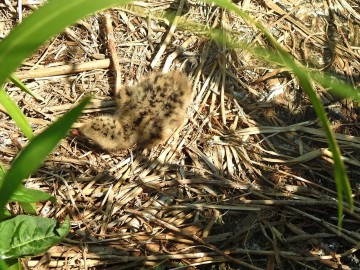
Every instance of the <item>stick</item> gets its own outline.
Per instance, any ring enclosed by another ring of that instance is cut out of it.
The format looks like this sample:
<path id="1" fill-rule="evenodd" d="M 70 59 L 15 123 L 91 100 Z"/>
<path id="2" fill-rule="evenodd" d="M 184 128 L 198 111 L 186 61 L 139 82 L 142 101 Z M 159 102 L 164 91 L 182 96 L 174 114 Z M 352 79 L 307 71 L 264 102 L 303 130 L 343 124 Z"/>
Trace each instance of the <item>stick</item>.
<path id="1" fill-rule="evenodd" d="M 118 57 L 116 49 L 114 34 L 112 24 L 111 16 L 109 12 L 106 12 L 104 16 L 105 27 L 106 31 L 108 48 L 109 48 L 110 57 L 112 64 L 112 66 L 115 72 L 115 80 L 114 97 L 115 95 L 116 97 L 120 90 L 121 86 L 121 74 Z"/>
<path id="2" fill-rule="evenodd" d="M 20 79 L 27 79 L 47 77 L 54 76 L 72 74 L 95 69 L 107 69 L 110 65 L 110 59 L 106 59 L 102 60 L 97 60 L 88 62 L 72 64 L 65 65 L 53 67 L 49 67 L 41 68 L 33 70 L 15 72 L 14 76 Z"/>
<path id="3" fill-rule="evenodd" d="M 179 4 L 179 6 L 172 24 L 168 33 L 164 41 L 159 50 L 155 56 L 150 66 L 153 68 L 156 66 L 161 56 L 164 52 L 172 37 L 175 31 L 179 17 L 180 16 L 183 9 L 184 4 L 185 0 L 181 0 Z"/>
<path id="4" fill-rule="evenodd" d="M 28 79 L 48 77 L 55 76 L 71 74 L 78 73 L 90 70 L 99 69 L 106 69 L 110 67 L 111 62 L 109 58 L 101 60 L 96 60 L 87 62 L 72 64 L 65 65 L 53 67 L 49 67 L 41 68 L 35 70 L 23 71 L 14 72 L 14 76 L 20 79 Z M 126 63 L 129 61 L 122 59 L 118 61 L 121 63 Z M 141 64 L 139 62 L 135 64 Z"/>

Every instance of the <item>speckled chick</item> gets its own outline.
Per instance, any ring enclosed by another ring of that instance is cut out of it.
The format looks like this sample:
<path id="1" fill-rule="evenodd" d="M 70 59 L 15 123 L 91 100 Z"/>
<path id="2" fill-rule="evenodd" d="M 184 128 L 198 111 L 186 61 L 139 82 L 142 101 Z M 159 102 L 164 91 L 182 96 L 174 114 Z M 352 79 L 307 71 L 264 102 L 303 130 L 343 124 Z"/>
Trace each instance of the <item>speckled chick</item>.
<path id="1" fill-rule="evenodd" d="M 183 123 L 186 116 L 186 110 L 192 99 L 192 90 L 190 82 L 186 75 L 178 71 L 173 71 L 166 74 L 158 72 L 152 74 L 140 80 L 137 84 L 130 86 L 123 86 L 116 98 L 118 109 L 114 115 L 106 115 L 95 118 L 84 124 L 80 129 L 80 133 L 92 140 L 104 149 L 110 151 L 125 149 L 132 147 L 135 143 L 140 148 L 148 148 L 156 145 L 168 139 L 179 126 Z"/>

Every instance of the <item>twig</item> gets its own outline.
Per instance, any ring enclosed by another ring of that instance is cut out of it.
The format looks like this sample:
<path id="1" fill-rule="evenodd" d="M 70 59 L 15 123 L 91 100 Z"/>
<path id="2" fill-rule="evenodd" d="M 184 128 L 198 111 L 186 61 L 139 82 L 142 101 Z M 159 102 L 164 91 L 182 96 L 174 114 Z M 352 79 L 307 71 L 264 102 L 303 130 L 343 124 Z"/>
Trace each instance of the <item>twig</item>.
<path id="1" fill-rule="evenodd" d="M 189 38 L 179 47 L 172 53 L 168 56 L 166 61 L 165 62 L 163 69 L 163 73 L 166 73 L 168 70 L 169 72 L 170 67 L 174 60 L 177 56 L 185 51 L 185 49 L 196 39 L 192 36 Z"/>
<path id="2" fill-rule="evenodd" d="M 120 90 L 121 86 L 121 73 L 120 69 L 118 56 L 116 50 L 114 34 L 112 24 L 111 16 L 109 12 L 106 12 L 104 16 L 105 27 L 107 36 L 107 42 L 109 50 L 111 62 L 112 62 L 112 66 L 115 72 L 115 81 L 114 96 L 118 96 L 117 95 Z"/>
<path id="3" fill-rule="evenodd" d="M 175 31 L 179 17 L 180 16 L 183 9 L 184 4 L 185 0 L 181 0 L 179 4 L 179 6 L 172 24 L 168 33 L 164 41 L 156 55 L 150 65 L 152 69 L 153 68 L 157 65 L 157 64 L 161 56 L 164 52 L 172 37 Z"/>
<path id="4" fill-rule="evenodd" d="M 41 68 L 34 70 L 14 72 L 16 73 L 13 75 L 19 79 L 28 79 L 48 77 L 53 76 L 66 75 L 70 74 L 79 73 L 85 71 L 97 69 L 105 69 L 109 68 L 111 63 L 110 59 L 105 59 L 101 60 L 98 60 L 87 62 L 71 64 L 53 67 L 49 67 Z M 119 63 L 126 63 L 129 61 L 124 60 L 120 60 Z"/>
<path id="5" fill-rule="evenodd" d="M 64 75 L 78 73 L 85 71 L 96 69 L 104 69 L 110 67 L 110 59 L 105 59 L 103 60 L 97 60 L 89 62 L 80 63 L 64 65 L 60 66 L 40 68 L 35 70 L 23 71 L 16 72 L 14 75 L 19 79 L 29 79 L 46 77 Z"/>
<path id="6" fill-rule="evenodd" d="M 18 8 L 17 6 L 18 14 L 18 18 L 20 24 L 22 21 L 23 16 L 22 11 L 23 3 L 22 5 L 22 0 L 18 0 Z"/>

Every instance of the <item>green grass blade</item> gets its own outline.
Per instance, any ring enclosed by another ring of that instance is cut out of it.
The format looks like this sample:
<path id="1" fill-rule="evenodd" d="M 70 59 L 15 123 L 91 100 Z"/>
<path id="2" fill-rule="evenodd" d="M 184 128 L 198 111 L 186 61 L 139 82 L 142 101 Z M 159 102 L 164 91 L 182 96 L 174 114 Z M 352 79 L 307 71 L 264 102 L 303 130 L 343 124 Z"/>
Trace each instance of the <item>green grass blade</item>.
<path id="1" fill-rule="evenodd" d="M 0 185 L 2 182 L 2 180 L 6 172 L 6 170 L 4 166 L 0 163 Z"/>
<path id="2" fill-rule="evenodd" d="M 65 114 L 59 119 L 51 125 L 44 131 L 33 139 L 19 154 L 14 161 L 10 169 L 5 174 L 0 190 L 0 208 L 4 208 L 6 204 L 20 184 L 22 180 L 26 178 L 40 166 L 46 157 L 56 146 L 65 135 L 72 125 L 80 115 L 83 109 L 90 101 L 90 97 L 87 97 L 74 108 Z"/>
<path id="3" fill-rule="evenodd" d="M 2 209 L 0 209 L 0 222 L 5 219 L 7 219 L 11 217 L 12 215 L 12 213 L 8 210 L 4 208 Z"/>
<path id="4" fill-rule="evenodd" d="M 345 98 L 352 98 L 355 102 L 360 102 L 360 89 L 355 89 L 348 84 L 341 80 L 340 80 L 329 74 L 311 71 L 309 73 L 312 79 L 320 84 L 326 88 L 333 94 L 338 97 Z"/>
<path id="5" fill-rule="evenodd" d="M 50 0 L 37 10 L 23 20 L 23 22 L 14 28 L 0 43 L 0 61 L 1 65 L 0 74 L 0 85 L 2 85 L 8 77 L 17 67 L 20 63 L 42 44 L 47 40 L 57 33 L 61 32 L 65 27 L 94 12 L 116 5 L 129 3 L 129 0 L 76 0 L 72 1 L 54 0 Z"/>
<path id="6" fill-rule="evenodd" d="M 37 215 L 36 207 L 36 203 L 26 203 L 20 202 L 19 204 L 23 210 L 25 214 L 33 215 Z"/>
<path id="7" fill-rule="evenodd" d="M 337 78 L 333 75 L 316 71 L 301 66 L 300 71 L 310 75 L 311 79 L 316 82 L 320 84 L 327 89 L 333 94 L 338 97 L 343 98 L 351 98 L 358 103 L 360 100 L 360 89 L 357 89 L 340 79 Z M 262 58 L 275 64 L 283 66 L 287 66 L 286 62 L 283 61 L 283 59 L 279 59 L 278 55 L 270 51 L 270 50 L 259 47 L 252 46 L 250 47 L 243 43 L 238 42 L 237 46 L 233 43 L 231 44 L 233 47 L 239 47 L 248 51 Z"/>
<path id="8" fill-rule="evenodd" d="M 15 102 L 7 95 L 6 91 L 2 88 L 0 88 L 0 103 L 5 109 L 12 119 L 13 119 L 24 134 L 29 140 L 33 138 L 33 133 L 29 123 L 26 118 L 25 116 Z"/>
<path id="9" fill-rule="evenodd" d="M 40 190 L 31 189 L 27 188 L 22 185 L 20 185 L 12 195 L 10 200 L 13 201 L 24 203 L 34 203 L 42 201 L 49 200 L 54 203 L 56 203 L 56 198 L 47 193 Z"/>
<path id="10" fill-rule="evenodd" d="M 38 98 L 32 93 L 30 89 L 29 89 L 16 77 L 12 75 L 10 75 L 9 78 L 14 85 L 15 85 L 23 91 L 24 91 L 36 99 L 40 99 Z"/>
<path id="11" fill-rule="evenodd" d="M 251 24 L 256 26 L 267 38 L 276 50 L 278 54 L 279 61 L 284 63 L 285 66 L 289 67 L 298 78 L 301 85 L 312 103 L 322 125 L 326 136 L 329 147 L 332 153 L 335 166 L 335 178 L 338 194 L 338 206 L 339 204 L 338 215 L 339 219 L 338 224 L 341 228 L 343 209 L 343 194 L 350 205 L 350 209 L 353 209 L 353 200 L 351 196 L 351 188 L 342 158 L 341 153 L 333 132 L 331 129 L 330 124 L 326 116 L 326 112 L 313 87 L 310 77 L 305 68 L 295 63 L 295 62 L 291 57 L 267 30 L 264 26 L 257 22 L 237 6 L 231 2 L 226 0 L 213 0 L 208 2 L 214 3 L 219 6 L 236 13 Z M 338 93 L 341 89 L 337 89 Z M 319 81 L 320 77 L 318 77 Z"/>
<path id="12" fill-rule="evenodd" d="M 346 200 L 349 204 L 352 211 L 353 209 L 353 199 L 351 195 L 352 193 L 350 184 L 342 157 L 341 152 L 332 130 L 328 119 L 326 115 L 326 112 L 324 107 L 320 101 L 313 87 L 308 74 L 303 72 L 300 68 L 293 63 L 292 69 L 298 78 L 300 83 L 307 94 L 309 98 L 313 105 L 319 119 L 322 124 L 323 129 L 327 138 L 327 141 L 330 149 L 333 154 L 333 158 L 335 166 L 335 178 L 337 190 L 338 202 L 338 224 L 341 228 L 342 223 L 343 207 L 343 196 L 345 195 Z"/>

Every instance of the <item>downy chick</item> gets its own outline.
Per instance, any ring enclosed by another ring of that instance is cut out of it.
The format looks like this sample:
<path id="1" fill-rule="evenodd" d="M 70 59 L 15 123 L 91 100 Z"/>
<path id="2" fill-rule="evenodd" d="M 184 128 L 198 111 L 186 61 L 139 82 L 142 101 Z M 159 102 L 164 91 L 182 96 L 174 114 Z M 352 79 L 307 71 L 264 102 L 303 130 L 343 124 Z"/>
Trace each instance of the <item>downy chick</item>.
<path id="1" fill-rule="evenodd" d="M 192 99 L 192 90 L 190 82 L 186 75 L 178 71 L 173 71 L 166 74 L 158 72 L 152 74 L 142 79 L 135 85 L 122 87 L 116 98 L 118 108 L 115 114 L 97 117 L 87 122 L 80 128 L 80 132 L 85 136 L 92 140 L 104 149 L 110 151 L 130 148 L 135 144 L 141 148 L 148 148 L 156 145 L 168 139 L 179 126 L 183 123 L 186 116 L 186 110 Z"/>

